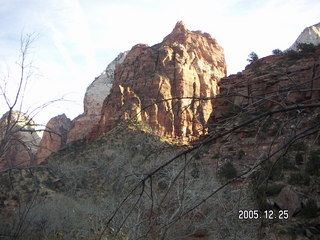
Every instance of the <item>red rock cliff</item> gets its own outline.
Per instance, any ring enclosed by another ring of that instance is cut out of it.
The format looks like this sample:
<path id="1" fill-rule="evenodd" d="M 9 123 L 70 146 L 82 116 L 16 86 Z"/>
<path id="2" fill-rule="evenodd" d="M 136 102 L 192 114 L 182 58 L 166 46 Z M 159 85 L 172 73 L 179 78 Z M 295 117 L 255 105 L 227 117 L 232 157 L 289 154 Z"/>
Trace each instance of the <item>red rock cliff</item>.
<path id="1" fill-rule="evenodd" d="M 71 120 L 64 114 L 51 118 L 47 125 L 46 124 L 46 129 L 40 142 L 38 152 L 37 150 L 36 157 L 37 163 L 41 163 L 42 162 L 53 153 L 58 151 L 64 147 L 66 146 L 67 138 L 67 133 L 70 131 L 71 127 Z"/>
<path id="2" fill-rule="evenodd" d="M 269 109 L 281 108 L 298 104 L 307 104 L 319 102 L 320 97 L 320 49 L 319 47 L 313 52 L 294 52 L 290 51 L 279 55 L 269 56 L 258 60 L 247 66 L 245 70 L 237 74 L 224 78 L 219 82 L 220 92 L 215 102 L 215 106 L 210 120 L 210 124 L 218 121 L 233 113 L 236 114 L 240 111 L 259 111 Z"/>
<path id="3" fill-rule="evenodd" d="M 119 121 L 137 116 L 138 120 L 146 121 L 159 135 L 174 137 L 196 137 L 205 132 L 205 125 L 213 109 L 214 102 L 210 100 L 198 102 L 197 98 L 209 98 L 217 94 L 219 80 L 226 75 L 226 66 L 223 49 L 219 45 L 209 34 L 198 31 L 189 31 L 182 22 L 178 22 L 173 30 L 161 43 L 150 47 L 143 44 L 139 44 L 133 47 L 126 57 L 123 63 L 116 66 L 113 86 L 108 97 L 105 99 L 102 110 L 102 118 L 90 137 L 97 136 L 115 126 Z"/>

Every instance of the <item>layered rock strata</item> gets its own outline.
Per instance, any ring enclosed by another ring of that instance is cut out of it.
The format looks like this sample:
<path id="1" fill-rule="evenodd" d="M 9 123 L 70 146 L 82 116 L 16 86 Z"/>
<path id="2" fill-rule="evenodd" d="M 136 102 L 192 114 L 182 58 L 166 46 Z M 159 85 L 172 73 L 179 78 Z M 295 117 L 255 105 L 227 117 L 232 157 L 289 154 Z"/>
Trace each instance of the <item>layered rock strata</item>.
<path id="1" fill-rule="evenodd" d="M 160 43 L 150 47 L 144 44 L 138 44 L 131 49 L 123 62 L 116 67 L 113 86 L 108 96 L 103 103 L 102 118 L 90 137 L 95 137 L 110 129 L 122 120 L 133 118 L 147 122 L 157 134 L 164 136 L 188 138 L 196 137 L 205 132 L 206 123 L 215 104 L 210 98 L 214 97 L 218 91 L 218 83 L 221 78 L 226 76 L 226 66 L 223 49 L 209 34 L 198 31 L 189 31 L 182 22 L 178 22 L 172 32 Z"/>
<path id="2" fill-rule="evenodd" d="M 253 111 L 263 111 L 263 109 L 272 109 L 290 106 L 302 103 L 306 104 L 318 102 L 320 98 L 320 48 L 317 48 L 315 52 L 311 53 L 296 53 L 293 55 L 286 53 L 279 55 L 266 57 L 258 60 L 247 66 L 245 70 L 236 74 L 222 79 L 219 83 L 220 93 L 216 101 L 215 107 L 210 122 L 214 121 L 218 121 L 226 115 L 242 111 L 241 108 L 247 110 L 253 107 Z"/>

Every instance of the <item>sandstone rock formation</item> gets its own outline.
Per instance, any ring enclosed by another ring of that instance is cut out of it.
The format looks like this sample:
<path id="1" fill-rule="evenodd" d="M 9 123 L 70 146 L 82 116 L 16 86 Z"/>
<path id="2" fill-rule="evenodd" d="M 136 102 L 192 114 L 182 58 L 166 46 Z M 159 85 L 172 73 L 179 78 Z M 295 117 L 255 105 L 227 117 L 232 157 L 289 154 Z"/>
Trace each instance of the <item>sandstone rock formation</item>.
<path id="1" fill-rule="evenodd" d="M 128 52 L 122 52 L 107 66 L 106 70 L 89 85 L 85 94 L 84 101 L 84 113 L 80 115 L 72 121 L 72 127 L 68 135 L 67 143 L 77 140 L 81 139 L 88 135 L 92 130 L 93 126 L 97 124 L 101 117 L 101 110 L 103 102 L 109 94 L 112 87 L 113 82 L 114 78 L 114 71 L 117 65 L 123 62 Z"/>
<path id="2" fill-rule="evenodd" d="M 0 142 L 1 140 L 0 149 L 0 169 L 31 165 L 35 163 L 35 154 L 38 148 L 40 140 L 40 136 L 38 135 L 37 128 L 38 128 L 34 121 L 30 119 L 24 114 L 18 111 L 12 111 L 4 114 L 0 121 Z"/>
<path id="3" fill-rule="evenodd" d="M 294 43 L 290 48 L 290 49 L 297 50 L 297 47 L 299 43 L 311 43 L 316 46 L 320 44 L 320 23 L 319 23 L 312 26 L 305 28 L 303 32 L 302 32 Z"/>
<path id="4" fill-rule="evenodd" d="M 150 47 L 143 44 L 139 44 L 133 47 L 127 55 L 123 63 L 116 67 L 113 86 L 103 105 L 101 120 L 91 135 L 91 137 L 97 136 L 113 127 L 121 120 L 135 117 L 150 124 L 156 133 L 164 136 L 190 138 L 196 137 L 205 132 L 205 126 L 215 103 L 211 100 L 200 100 L 214 97 L 218 91 L 217 84 L 222 77 L 226 76 L 226 65 L 223 50 L 217 42 L 209 34 L 198 31 L 189 31 L 182 22 L 178 22 L 172 32 L 160 43 Z"/>
<path id="5" fill-rule="evenodd" d="M 42 162 L 49 156 L 54 152 L 55 152 L 61 149 L 66 146 L 67 138 L 67 134 L 69 131 L 71 127 L 71 120 L 64 114 L 55 117 L 51 119 L 50 120 L 47 125 L 45 131 L 41 140 L 39 144 L 39 148 L 37 152 L 36 157 L 37 163 L 41 163 Z"/>

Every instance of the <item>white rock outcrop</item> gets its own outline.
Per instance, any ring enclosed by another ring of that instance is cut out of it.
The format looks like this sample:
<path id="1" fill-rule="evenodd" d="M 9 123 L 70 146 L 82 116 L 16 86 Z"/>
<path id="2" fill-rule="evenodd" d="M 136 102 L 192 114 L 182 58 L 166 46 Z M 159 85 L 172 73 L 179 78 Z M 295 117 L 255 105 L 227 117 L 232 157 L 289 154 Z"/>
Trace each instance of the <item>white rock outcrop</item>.
<path id="1" fill-rule="evenodd" d="M 311 43 L 314 45 L 319 45 L 320 43 L 320 23 L 319 23 L 312 26 L 305 28 L 303 32 L 302 32 L 294 43 L 289 49 L 297 50 L 297 47 L 299 43 Z"/>
<path id="2" fill-rule="evenodd" d="M 98 123 L 101 117 L 101 111 L 103 103 L 105 99 L 109 94 L 113 84 L 114 78 L 114 72 L 117 65 L 123 62 L 128 52 L 122 52 L 107 66 L 106 70 L 89 85 L 85 94 L 84 101 L 84 113 L 80 115 L 72 121 L 72 127 L 68 134 L 67 143 L 84 138 L 86 136 L 90 133 L 94 125 Z"/>

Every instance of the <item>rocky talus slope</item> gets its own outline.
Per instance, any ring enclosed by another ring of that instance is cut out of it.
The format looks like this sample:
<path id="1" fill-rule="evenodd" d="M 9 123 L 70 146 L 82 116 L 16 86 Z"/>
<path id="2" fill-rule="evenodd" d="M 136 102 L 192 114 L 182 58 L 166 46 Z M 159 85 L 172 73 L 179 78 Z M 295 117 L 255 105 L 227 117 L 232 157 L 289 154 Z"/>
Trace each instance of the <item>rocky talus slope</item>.
<path id="1" fill-rule="evenodd" d="M 112 128 L 120 121 L 134 117 L 138 120 L 146 122 L 153 128 L 156 133 L 165 136 L 190 138 L 197 137 L 205 132 L 205 126 L 214 105 L 214 101 L 202 101 L 198 99 L 216 96 L 218 89 L 217 85 L 220 79 L 226 75 L 226 67 L 223 50 L 216 41 L 209 34 L 198 31 L 189 31 L 182 22 L 178 22 L 172 32 L 160 43 L 150 47 L 143 44 L 136 45 L 129 51 L 124 61 L 116 67 L 113 86 L 103 105 L 101 120 L 90 137 L 95 137 Z"/>

